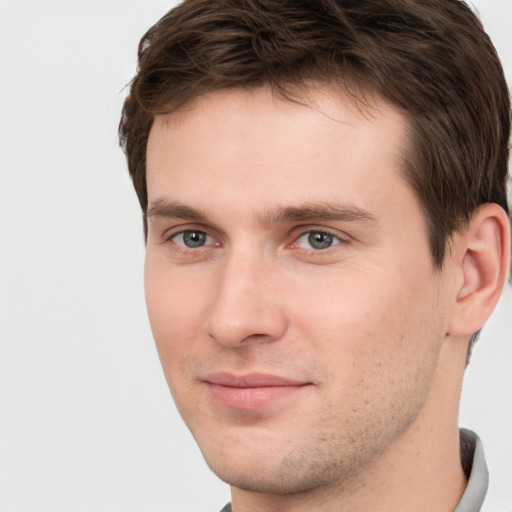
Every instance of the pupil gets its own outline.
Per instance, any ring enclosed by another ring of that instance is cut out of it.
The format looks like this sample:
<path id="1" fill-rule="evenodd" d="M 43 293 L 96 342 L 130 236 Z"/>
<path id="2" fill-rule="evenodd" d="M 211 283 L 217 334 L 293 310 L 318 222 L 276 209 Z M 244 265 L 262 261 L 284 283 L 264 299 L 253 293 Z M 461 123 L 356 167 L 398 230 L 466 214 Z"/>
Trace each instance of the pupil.
<path id="1" fill-rule="evenodd" d="M 186 246 L 191 248 L 198 247 L 204 245 L 206 237 L 205 233 L 193 231 L 188 231 L 183 234 L 183 240 Z"/>
<path id="2" fill-rule="evenodd" d="M 311 246 L 316 249 L 324 249 L 329 248 L 332 244 L 333 240 L 333 236 L 327 233 L 317 232 L 313 232 L 309 234 L 308 240 Z"/>

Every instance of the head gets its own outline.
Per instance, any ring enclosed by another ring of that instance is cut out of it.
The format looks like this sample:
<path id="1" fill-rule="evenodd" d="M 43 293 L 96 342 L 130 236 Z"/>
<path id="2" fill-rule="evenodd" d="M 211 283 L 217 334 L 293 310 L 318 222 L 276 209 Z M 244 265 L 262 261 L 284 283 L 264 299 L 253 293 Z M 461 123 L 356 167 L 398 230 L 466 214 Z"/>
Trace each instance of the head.
<path id="1" fill-rule="evenodd" d="M 439 412 L 449 406 L 433 399 L 434 390 L 449 383 L 456 395 L 457 382 L 439 376 L 454 349 L 445 339 L 469 338 L 454 319 L 452 301 L 467 292 L 454 269 L 461 240 L 473 233 L 470 222 L 490 210 L 502 219 L 508 211 L 506 191 L 510 104 L 506 85 L 496 52 L 475 15 L 459 0 L 317 0 L 289 1 L 188 0 L 170 12 L 145 34 L 139 46 L 139 68 L 124 106 L 119 132 L 143 214 L 148 246 L 146 285 L 150 318 L 166 375 L 176 402 L 212 468 L 236 486 L 275 492 L 301 492 L 307 485 L 322 486 L 367 466 L 430 408 Z M 252 387 L 294 388 L 281 405 L 310 404 L 296 438 L 282 436 L 291 429 L 290 416 L 274 418 L 275 395 L 230 395 L 225 389 L 247 385 L 238 378 L 251 380 Z M 276 462 L 257 484 L 248 480 L 266 464 L 268 450 L 276 452 Z M 262 373 L 281 376 L 286 386 L 268 386 Z M 243 458 L 228 455 L 237 444 L 251 456 L 252 466 Z M 308 461 L 311 472 L 295 479 L 293 470 Z M 276 482 L 276 475 L 291 474 L 289 482 Z M 479 231 L 480 236 L 492 236 L 493 226 Z M 259 257 L 250 247 L 266 247 Z"/>

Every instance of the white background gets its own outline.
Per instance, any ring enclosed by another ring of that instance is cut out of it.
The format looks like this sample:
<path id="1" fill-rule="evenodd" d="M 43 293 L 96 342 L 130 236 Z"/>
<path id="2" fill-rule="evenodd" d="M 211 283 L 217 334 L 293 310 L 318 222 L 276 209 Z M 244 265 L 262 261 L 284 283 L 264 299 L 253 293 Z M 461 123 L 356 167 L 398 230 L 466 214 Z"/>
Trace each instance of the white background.
<path id="1" fill-rule="evenodd" d="M 39 512 L 218 511 L 229 499 L 228 489 L 210 473 L 175 410 L 162 375 L 146 317 L 142 277 L 144 251 L 139 208 L 117 140 L 117 125 L 125 87 L 134 72 L 137 43 L 144 31 L 175 4 L 161 0 L 0 0 L 0 312 L 0 512 Z M 484 441 L 491 473 L 491 490 L 486 510 L 490 512 L 512 512 L 512 295 L 509 289 L 477 345 L 466 379 L 460 423 L 477 431 Z M 475 3 L 504 60 L 508 76 L 512 78 L 512 0 L 481 0 Z"/>

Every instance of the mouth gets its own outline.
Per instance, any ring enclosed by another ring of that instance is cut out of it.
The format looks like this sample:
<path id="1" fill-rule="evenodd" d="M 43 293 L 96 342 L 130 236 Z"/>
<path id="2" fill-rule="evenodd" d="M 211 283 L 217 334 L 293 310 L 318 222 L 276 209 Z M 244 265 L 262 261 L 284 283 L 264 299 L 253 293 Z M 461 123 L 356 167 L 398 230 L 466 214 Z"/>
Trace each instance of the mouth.
<path id="1" fill-rule="evenodd" d="M 275 375 L 254 373 L 245 375 L 236 375 L 224 372 L 209 374 L 204 380 L 214 401 L 232 409 L 253 410 L 262 409 L 299 393 L 312 384 L 310 382 L 294 380 Z"/>

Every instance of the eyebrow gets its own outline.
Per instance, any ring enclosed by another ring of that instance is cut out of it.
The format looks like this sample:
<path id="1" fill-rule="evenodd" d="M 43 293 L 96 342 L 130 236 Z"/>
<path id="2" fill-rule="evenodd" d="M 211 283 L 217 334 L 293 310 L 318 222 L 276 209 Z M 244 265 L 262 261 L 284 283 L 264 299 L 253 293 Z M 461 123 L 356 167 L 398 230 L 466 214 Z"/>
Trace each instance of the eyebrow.
<path id="1" fill-rule="evenodd" d="M 344 221 L 351 222 L 356 221 L 368 224 L 377 224 L 377 218 L 369 212 L 353 205 L 347 204 L 316 203 L 314 204 L 306 204 L 301 206 L 277 207 L 268 212 L 265 216 L 265 221 L 270 224 L 277 224 L 291 222 L 316 221 Z"/>
<path id="2" fill-rule="evenodd" d="M 164 199 L 159 199 L 152 203 L 146 212 L 146 218 L 149 219 L 157 217 L 168 218 L 173 218 L 193 221 L 198 222 L 205 222 L 207 218 L 206 214 L 202 211 L 182 204 L 177 202 Z"/>
<path id="3" fill-rule="evenodd" d="M 262 220 L 264 224 L 283 224 L 291 222 L 320 221 L 328 221 L 361 222 L 367 224 L 377 224 L 377 218 L 369 212 L 354 205 L 346 204 L 318 203 L 309 203 L 307 204 L 298 206 L 276 207 L 268 211 L 263 215 Z M 206 213 L 199 209 L 193 208 L 175 201 L 171 201 L 163 198 L 155 201 L 148 209 L 146 216 L 149 219 L 157 217 L 182 219 L 197 222 L 207 222 L 207 217 Z"/>

